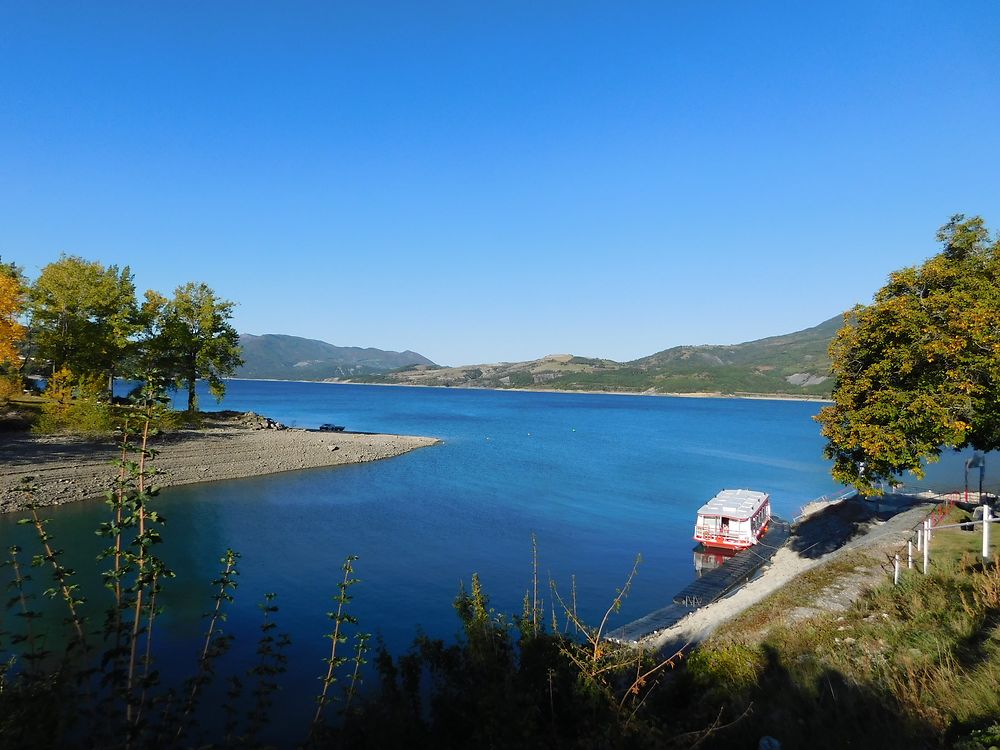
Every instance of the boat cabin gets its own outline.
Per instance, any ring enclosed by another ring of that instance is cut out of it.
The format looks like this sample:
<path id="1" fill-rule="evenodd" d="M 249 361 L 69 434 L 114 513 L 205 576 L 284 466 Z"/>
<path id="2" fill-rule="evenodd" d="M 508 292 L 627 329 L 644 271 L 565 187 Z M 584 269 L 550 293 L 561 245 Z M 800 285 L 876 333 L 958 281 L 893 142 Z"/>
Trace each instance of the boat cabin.
<path id="1" fill-rule="evenodd" d="M 747 548 L 757 543 L 766 530 L 771 517 L 769 498 L 767 493 L 744 489 L 722 491 L 699 509 L 695 528 L 694 539 L 707 547 L 736 550 Z"/>

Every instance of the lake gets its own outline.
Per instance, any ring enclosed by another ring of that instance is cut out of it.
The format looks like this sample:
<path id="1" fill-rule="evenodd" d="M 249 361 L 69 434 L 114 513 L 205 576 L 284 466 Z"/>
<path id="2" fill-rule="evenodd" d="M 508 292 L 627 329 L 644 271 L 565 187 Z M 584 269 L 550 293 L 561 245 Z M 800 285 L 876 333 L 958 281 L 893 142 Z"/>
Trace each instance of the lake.
<path id="1" fill-rule="evenodd" d="M 259 614 L 256 606 L 266 591 L 278 593 L 278 626 L 292 635 L 289 667 L 291 691 L 315 691 L 328 641 L 322 640 L 345 555 L 358 555 L 352 610 L 363 630 L 380 635 L 393 653 L 402 653 L 418 631 L 451 640 L 459 628 L 450 602 L 477 571 L 495 609 L 516 614 L 532 581 L 532 534 L 537 540 L 542 595 L 548 605 L 550 577 L 567 596 L 574 575 L 581 614 L 592 622 L 599 619 L 641 553 L 642 561 L 631 594 L 611 626 L 621 625 L 662 606 L 694 576 L 691 534 L 697 508 L 722 488 L 750 488 L 770 492 L 775 513 L 790 519 L 809 500 L 840 489 L 830 479 L 815 416 L 821 405 L 811 402 L 653 397 L 230 380 L 222 409 L 253 410 L 295 427 L 313 428 L 330 421 L 352 430 L 436 436 L 444 443 L 383 462 L 168 489 L 157 502 L 168 521 L 161 553 L 178 575 L 165 592 L 164 645 L 184 665 L 210 604 L 210 580 L 217 575 L 218 559 L 228 546 L 242 553 L 240 585 L 227 628 L 242 644 L 232 658 L 243 664 L 251 659 Z M 48 509 L 52 533 L 74 567 L 90 571 L 101 541 L 92 533 L 107 512 L 97 501 Z M 5 546 L 25 538 L 25 528 L 2 516 L 0 534 Z M 213 398 L 202 393 L 201 408 L 215 408 Z"/>

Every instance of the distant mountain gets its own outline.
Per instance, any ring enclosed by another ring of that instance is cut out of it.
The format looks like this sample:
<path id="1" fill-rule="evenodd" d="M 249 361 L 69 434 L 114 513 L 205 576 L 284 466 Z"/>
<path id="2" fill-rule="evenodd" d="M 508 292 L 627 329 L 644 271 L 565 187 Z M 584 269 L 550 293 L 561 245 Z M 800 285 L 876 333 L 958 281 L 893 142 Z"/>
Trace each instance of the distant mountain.
<path id="1" fill-rule="evenodd" d="M 835 333 L 843 324 L 843 316 L 836 316 L 814 327 L 788 334 L 732 345 L 678 346 L 629 362 L 579 357 L 567 354 L 553 355 L 526 362 L 471 365 L 459 367 L 420 366 L 387 373 L 351 377 L 353 381 L 472 387 L 590 390 L 621 392 L 753 394 L 765 394 L 824 397 L 830 394 L 832 386 L 827 348 Z"/>
<path id="2" fill-rule="evenodd" d="M 374 348 L 340 347 L 322 341 L 286 335 L 272 334 L 260 335 L 240 334 L 240 342 L 245 363 L 236 373 L 236 377 L 265 379 L 308 380 L 341 379 L 418 366 L 436 366 L 430 359 L 409 350 L 403 352 L 387 351 Z"/>

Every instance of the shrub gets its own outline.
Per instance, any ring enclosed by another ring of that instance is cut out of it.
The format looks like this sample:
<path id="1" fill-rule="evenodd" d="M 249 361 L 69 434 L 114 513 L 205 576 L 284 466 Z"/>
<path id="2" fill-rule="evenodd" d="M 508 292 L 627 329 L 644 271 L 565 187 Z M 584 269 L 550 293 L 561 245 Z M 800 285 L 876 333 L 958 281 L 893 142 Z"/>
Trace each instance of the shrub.
<path id="1" fill-rule="evenodd" d="M 45 401 L 42 407 L 42 413 L 34 429 L 41 434 L 68 431 L 88 435 L 107 435 L 114 431 L 115 422 L 111 405 L 104 400 L 106 393 L 101 379 L 97 377 L 77 377 L 68 368 L 63 368 L 50 377 L 44 395 Z"/>
<path id="2" fill-rule="evenodd" d="M 0 405 L 6 405 L 15 396 L 20 395 L 22 390 L 20 377 L 13 375 L 0 375 Z"/>

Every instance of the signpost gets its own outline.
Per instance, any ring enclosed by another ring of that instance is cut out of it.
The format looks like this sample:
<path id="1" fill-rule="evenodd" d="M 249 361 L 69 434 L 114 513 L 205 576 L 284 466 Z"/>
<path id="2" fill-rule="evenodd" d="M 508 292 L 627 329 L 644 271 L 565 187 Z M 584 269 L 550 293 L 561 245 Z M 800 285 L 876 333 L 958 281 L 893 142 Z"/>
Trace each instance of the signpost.
<path id="1" fill-rule="evenodd" d="M 970 468 L 979 468 L 979 501 L 982 502 L 982 497 L 985 467 L 985 455 L 974 452 L 972 457 L 965 461 L 965 502 L 969 501 L 968 477 Z"/>

